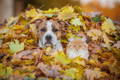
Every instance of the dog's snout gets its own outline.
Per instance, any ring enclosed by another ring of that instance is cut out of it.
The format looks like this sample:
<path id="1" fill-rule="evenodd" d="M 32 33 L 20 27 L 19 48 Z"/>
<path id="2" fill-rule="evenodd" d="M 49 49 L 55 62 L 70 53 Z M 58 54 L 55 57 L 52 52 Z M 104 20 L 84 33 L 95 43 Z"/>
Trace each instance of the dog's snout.
<path id="1" fill-rule="evenodd" d="M 52 37 L 53 36 L 47 35 L 46 38 L 47 41 L 51 41 Z"/>

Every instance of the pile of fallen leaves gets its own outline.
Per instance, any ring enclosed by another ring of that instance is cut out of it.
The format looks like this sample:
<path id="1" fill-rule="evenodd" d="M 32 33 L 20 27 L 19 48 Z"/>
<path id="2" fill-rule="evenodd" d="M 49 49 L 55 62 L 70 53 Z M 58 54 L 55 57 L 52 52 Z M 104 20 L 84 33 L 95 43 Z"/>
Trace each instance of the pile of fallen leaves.
<path id="1" fill-rule="evenodd" d="M 97 14 L 87 13 L 83 12 L 80 7 L 75 7 L 67 6 L 60 9 L 56 8 L 43 11 L 43 10 L 33 8 L 33 7 L 28 8 L 27 10 L 16 17 L 12 17 L 5 21 L 5 23 L 0 25 L 0 80 L 120 80 L 120 26 L 113 23 L 111 19 L 100 14 L 95 15 Z M 90 55 L 88 60 L 86 60 L 80 57 L 72 58 L 72 59 L 67 56 L 65 51 L 63 52 L 59 52 L 54 56 L 52 56 L 46 55 L 49 50 L 50 49 L 41 49 L 38 47 L 37 30 L 36 26 L 40 21 L 42 19 L 48 19 L 59 20 L 65 22 L 67 25 L 64 26 L 63 34 L 63 38 L 61 39 L 61 43 L 62 43 L 65 50 L 68 43 L 69 43 L 69 39 L 72 38 L 81 38 L 81 35 L 87 37 L 87 42 L 89 51 L 89 55 Z"/>

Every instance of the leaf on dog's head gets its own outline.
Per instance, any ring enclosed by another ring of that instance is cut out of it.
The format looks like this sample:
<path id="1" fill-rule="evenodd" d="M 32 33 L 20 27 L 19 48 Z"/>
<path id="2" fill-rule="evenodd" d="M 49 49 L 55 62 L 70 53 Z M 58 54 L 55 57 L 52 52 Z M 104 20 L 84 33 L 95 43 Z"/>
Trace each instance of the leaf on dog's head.
<path id="1" fill-rule="evenodd" d="M 20 51 L 24 50 L 24 43 L 21 43 L 17 40 L 13 41 L 15 42 L 10 42 L 9 44 L 10 50 L 12 53 L 16 53 Z"/>

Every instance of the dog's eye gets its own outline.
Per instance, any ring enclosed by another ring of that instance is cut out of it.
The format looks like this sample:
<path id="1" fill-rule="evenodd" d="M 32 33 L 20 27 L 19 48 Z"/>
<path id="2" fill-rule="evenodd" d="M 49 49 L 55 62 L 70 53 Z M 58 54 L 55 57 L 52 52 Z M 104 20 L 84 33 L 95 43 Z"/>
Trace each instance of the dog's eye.
<path id="1" fill-rule="evenodd" d="M 47 29 L 43 28 L 42 27 L 41 32 L 46 32 L 46 30 Z"/>
<path id="2" fill-rule="evenodd" d="M 53 29 L 53 32 L 57 32 L 59 30 L 57 29 Z"/>

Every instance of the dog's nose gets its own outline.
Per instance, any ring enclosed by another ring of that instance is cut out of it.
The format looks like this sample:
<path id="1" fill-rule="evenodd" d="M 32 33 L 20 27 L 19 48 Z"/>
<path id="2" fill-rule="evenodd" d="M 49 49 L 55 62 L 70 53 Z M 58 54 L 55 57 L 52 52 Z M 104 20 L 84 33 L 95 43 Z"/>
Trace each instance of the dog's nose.
<path id="1" fill-rule="evenodd" d="M 47 41 L 51 41 L 52 37 L 49 35 L 47 35 L 46 38 Z"/>

